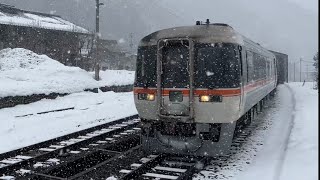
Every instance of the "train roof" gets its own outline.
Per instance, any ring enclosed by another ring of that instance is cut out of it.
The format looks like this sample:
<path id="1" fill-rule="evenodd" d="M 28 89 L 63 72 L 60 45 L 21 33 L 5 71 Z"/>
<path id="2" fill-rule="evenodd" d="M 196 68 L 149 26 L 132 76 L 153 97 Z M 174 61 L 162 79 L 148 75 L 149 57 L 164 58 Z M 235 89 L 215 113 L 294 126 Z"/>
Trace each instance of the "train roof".
<path id="1" fill-rule="evenodd" d="M 283 52 L 279 52 L 272 50 L 268 50 L 271 52 L 276 55 L 280 55 L 284 57 L 287 57 L 288 59 L 288 54 L 282 53 Z"/>
<path id="2" fill-rule="evenodd" d="M 139 46 L 150 46 L 157 45 L 157 42 L 162 39 L 181 38 L 189 38 L 193 39 L 197 43 L 220 43 L 218 42 L 228 43 L 239 44 L 237 45 L 245 46 L 247 49 L 265 56 L 270 56 L 274 57 L 274 54 L 269 51 L 261 46 L 260 44 L 256 43 L 242 35 L 236 31 L 230 26 L 226 24 L 220 23 L 215 23 L 213 24 L 203 24 L 191 26 L 186 26 L 170 28 L 157 31 L 146 36 L 141 40 Z"/>
<path id="3" fill-rule="evenodd" d="M 189 26 L 177 27 L 166 29 L 160 30 L 148 35 L 141 40 L 139 46 L 148 46 L 157 45 L 158 40 L 162 39 L 179 38 L 191 38 L 195 41 L 199 43 L 211 43 L 220 42 L 233 43 L 241 45 L 244 43 L 241 35 L 234 30 L 231 26 L 224 24 L 212 24 L 208 25 L 201 25 Z"/>

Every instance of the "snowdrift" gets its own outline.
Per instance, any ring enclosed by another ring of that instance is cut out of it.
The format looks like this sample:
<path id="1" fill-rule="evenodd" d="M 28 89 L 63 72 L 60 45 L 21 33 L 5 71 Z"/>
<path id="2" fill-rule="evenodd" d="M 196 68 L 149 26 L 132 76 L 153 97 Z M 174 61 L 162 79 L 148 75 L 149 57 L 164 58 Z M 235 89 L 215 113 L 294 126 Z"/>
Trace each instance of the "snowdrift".
<path id="1" fill-rule="evenodd" d="M 0 97 L 17 96 L 25 96 L 35 94 L 44 94 L 57 93 L 66 94 L 84 91 L 84 90 L 98 88 L 98 82 L 94 80 L 88 72 L 77 67 L 71 67 L 65 66 L 59 62 L 50 58 L 45 55 L 40 55 L 28 50 L 20 48 L 14 49 L 4 49 L 0 51 Z"/>
<path id="2" fill-rule="evenodd" d="M 122 70 L 108 70 L 104 71 L 100 71 L 100 81 L 98 82 L 100 87 L 111 86 L 120 86 L 133 85 L 134 81 L 135 73 L 134 71 Z M 94 72 L 91 72 L 91 73 L 94 78 Z"/>

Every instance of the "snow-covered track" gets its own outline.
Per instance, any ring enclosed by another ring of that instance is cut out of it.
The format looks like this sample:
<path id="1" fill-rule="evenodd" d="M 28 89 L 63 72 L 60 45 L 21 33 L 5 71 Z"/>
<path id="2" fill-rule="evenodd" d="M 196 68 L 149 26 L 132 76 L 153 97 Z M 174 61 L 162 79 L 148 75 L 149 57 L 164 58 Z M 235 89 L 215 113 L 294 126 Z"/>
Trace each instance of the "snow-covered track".
<path id="1" fill-rule="evenodd" d="M 88 178 L 95 178 L 100 172 L 96 169 L 107 164 L 113 164 L 116 159 L 121 158 L 126 155 L 140 148 L 140 137 L 139 139 L 140 129 L 138 128 L 133 128 L 125 131 L 121 133 L 116 134 L 111 138 L 106 138 L 105 141 L 98 141 L 88 146 L 88 148 L 80 148 L 68 153 L 64 156 L 60 156 L 55 160 L 59 160 L 56 164 L 52 163 L 50 165 L 50 159 L 45 162 L 47 166 L 39 167 L 40 168 L 35 167 L 31 168 L 31 173 L 24 176 L 20 176 L 16 179 L 32 179 L 36 180 L 49 179 L 66 179 L 70 180 L 82 178 L 91 173 Z"/>
<path id="2" fill-rule="evenodd" d="M 162 154 L 158 155 L 150 155 L 139 160 L 139 163 L 134 163 L 130 165 L 131 169 L 121 169 L 119 172 L 123 174 L 122 180 L 141 179 L 174 179 L 179 180 L 192 179 L 193 175 L 200 169 L 209 162 L 210 158 L 204 157 L 175 156 L 166 154 Z"/>
<path id="3" fill-rule="evenodd" d="M 260 123 L 253 123 L 249 125 L 242 129 L 242 131 L 238 133 L 231 146 L 230 153 L 229 155 L 214 157 L 216 158 L 204 157 L 184 156 L 180 156 L 165 154 L 152 154 L 141 158 L 137 161 L 129 165 L 127 169 L 123 169 L 119 170 L 120 177 L 121 180 L 142 179 L 175 179 L 179 180 L 192 179 L 196 173 L 197 173 L 201 170 L 206 166 L 210 164 L 216 166 L 221 166 L 227 163 L 229 158 L 234 154 L 236 154 L 241 147 L 242 144 L 246 142 L 246 139 L 250 134 Z"/>
<path id="4" fill-rule="evenodd" d="M 99 143 L 106 142 L 108 138 L 111 142 L 114 134 L 116 138 L 121 136 L 115 134 L 124 134 L 128 133 L 132 131 L 135 132 L 135 128 L 139 122 L 138 116 L 134 115 L 108 123 L 90 128 L 84 130 L 60 137 L 26 147 L 2 154 L 0 156 L 0 175 L 10 175 L 14 174 L 21 169 L 51 158 L 55 158 L 66 153 L 78 148 L 87 149 L 86 146 L 94 146 L 94 143 Z M 77 154 L 75 151 L 73 154 Z"/>

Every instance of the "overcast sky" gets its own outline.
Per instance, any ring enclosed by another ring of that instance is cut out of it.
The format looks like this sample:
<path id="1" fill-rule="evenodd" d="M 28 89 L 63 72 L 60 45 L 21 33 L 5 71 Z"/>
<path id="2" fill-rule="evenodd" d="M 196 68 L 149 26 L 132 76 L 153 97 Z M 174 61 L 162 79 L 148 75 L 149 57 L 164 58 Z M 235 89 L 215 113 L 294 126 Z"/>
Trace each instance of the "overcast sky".
<path id="1" fill-rule="evenodd" d="M 290 0 L 288 1 L 293 2 L 304 8 L 308 10 L 310 10 L 316 13 L 317 13 L 318 9 L 318 2 L 319 4 L 318 0 Z"/>
<path id="2" fill-rule="evenodd" d="M 133 41 L 136 45 L 140 39 L 147 34 L 160 29 L 176 26 L 187 25 L 194 25 L 196 20 L 204 20 L 209 18 L 214 22 L 220 22 L 229 24 L 240 33 L 270 49 L 288 54 L 291 61 L 297 61 L 301 56 L 310 61 L 318 49 L 318 0 L 211 0 L 100 0 L 106 4 L 101 10 L 101 32 L 104 38 L 130 41 L 129 34 L 133 33 Z M 17 7 L 30 10 L 57 14 L 77 24 L 85 27 L 90 30 L 94 30 L 95 4 L 95 0 L 0 0 L 1 2 L 17 6 Z"/>

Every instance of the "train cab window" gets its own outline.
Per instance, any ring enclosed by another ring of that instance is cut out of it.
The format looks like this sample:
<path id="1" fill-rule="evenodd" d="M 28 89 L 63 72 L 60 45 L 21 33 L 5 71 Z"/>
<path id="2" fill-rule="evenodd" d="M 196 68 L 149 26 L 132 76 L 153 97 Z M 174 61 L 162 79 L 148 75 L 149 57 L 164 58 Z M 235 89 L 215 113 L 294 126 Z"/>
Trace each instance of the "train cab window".
<path id="1" fill-rule="evenodd" d="M 169 41 L 167 45 L 163 47 L 162 52 L 162 72 L 163 70 L 162 79 L 162 86 L 165 88 L 188 88 L 190 84 L 189 69 L 189 48 L 188 41 Z"/>
<path id="2" fill-rule="evenodd" d="M 239 67 L 240 59 L 238 49 L 236 45 L 232 44 L 223 44 L 219 46 L 205 45 L 196 45 L 195 73 L 195 86 L 198 88 L 210 88 L 208 89 L 217 88 L 226 88 L 239 87 L 240 83 L 240 65 Z"/>
<path id="3" fill-rule="evenodd" d="M 140 87 L 156 87 L 157 78 L 156 77 L 156 72 L 157 52 L 157 46 L 153 46 L 149 47 L 139 47 L 138 51 L 137 60 L 137 69 L 136 73 L 135 86 Z"/>

